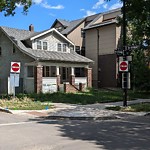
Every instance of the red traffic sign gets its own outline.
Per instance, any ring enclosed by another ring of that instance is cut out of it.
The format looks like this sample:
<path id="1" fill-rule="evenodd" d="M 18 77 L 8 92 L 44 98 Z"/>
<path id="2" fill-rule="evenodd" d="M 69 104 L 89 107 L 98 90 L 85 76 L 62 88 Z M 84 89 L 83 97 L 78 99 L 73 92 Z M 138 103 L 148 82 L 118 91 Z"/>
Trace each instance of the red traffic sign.
<path id="1" fill-rule="evenodd" d="M 20 73 L 20 62 L 11 62 L 11 72 L 14 73 Z"/>
<path id="2" fill-rule="evenodd" d="M 119 71 L 126 72 L 128 71 L 128 61 L 120 61 L 119 64 Z"/>

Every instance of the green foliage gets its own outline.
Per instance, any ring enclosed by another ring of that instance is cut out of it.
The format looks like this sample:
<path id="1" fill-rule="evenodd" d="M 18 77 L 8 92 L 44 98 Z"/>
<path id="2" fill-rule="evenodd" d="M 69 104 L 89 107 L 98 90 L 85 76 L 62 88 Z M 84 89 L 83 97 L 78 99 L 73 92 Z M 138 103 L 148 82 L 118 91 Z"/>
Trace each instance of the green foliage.
<path id="1" fill-rule="evenodd" d="M 141 90 L 150 91 L 150 69 L 147 61 L 146 60 L 146 56 L 143 50 L 137 50 L 133 52 L 133 61 L 132 65 L 131 69 L 132 68 L 133 79 L 132 83 L 133 82 L 134 89 L 137 90 Z"/>
<path id="2" fill-rule="evenodd" d="M 105 109 L 117 111 L 130 112 L 149 112 L 150 110 L 150 103 L 139 103 L 137 104 L 133 104 L 127 107 L 116 106 L 112 107 L 108 107 Z"/>
<path id="3" fill-rule="evenodd" d="M 11 16 L 15 15 L 15 10 L 18 4 L 19 5 L 23 6 L 23 12 L 25 15 L 28 11 L 28 9 L 32 4 L 32 0 L 0 0 L 0 12 L 4 12 L 5 17 L 6 16 L 13 15 Z"/>

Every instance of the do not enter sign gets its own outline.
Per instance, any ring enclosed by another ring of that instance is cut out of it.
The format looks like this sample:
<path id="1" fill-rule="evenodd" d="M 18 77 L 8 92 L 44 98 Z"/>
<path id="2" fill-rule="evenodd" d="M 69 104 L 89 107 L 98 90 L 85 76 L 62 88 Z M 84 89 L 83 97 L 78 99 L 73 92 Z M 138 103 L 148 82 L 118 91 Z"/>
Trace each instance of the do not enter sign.
<path id="1" fill-rule="evenodd" d="M 20 62 L 11 62 L 11 73 L 20 73 Z"/>
<path id="2" fill-rule="evenodd" d="M 119 64 L 119 71 L 126 72 L 128 71 L 128 61 L 120 61 Z"/>

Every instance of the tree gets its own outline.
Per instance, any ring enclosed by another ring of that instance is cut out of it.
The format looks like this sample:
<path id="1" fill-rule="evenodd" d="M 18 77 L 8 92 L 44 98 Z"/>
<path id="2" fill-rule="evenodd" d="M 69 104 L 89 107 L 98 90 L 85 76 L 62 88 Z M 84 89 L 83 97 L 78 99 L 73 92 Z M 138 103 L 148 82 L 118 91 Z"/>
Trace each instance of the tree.
<path id="1" fill-rule="evenodd" d="M 0 12 L 4 12 L 5 17 L 6 16 L 8 16 L 13 15 L 11 16 L 15 15 L 15 10 L 18 4 L 19 5 L 23 6 L 23 12 L 25 15 L 28 11 L 28 9 L 32 4 L 32 0 L 0 0 Z"/>
<path id="2" fill-rule="evenodd" d="M 134 45 L 138 46 L 138 48 L 132 51 L 133 59 L 132 67 L 133 84 L 136 89 L 145 90 L 150 90 L 150 6 L 150 0 L 125 0 L 126 4 L 125 6 L 126 10 L 127 33 L 127 45 Z M 119 18 L 118 20 L 121 26 L 122 22 L 122 18 Z M 123 0 L 119 0 L 122 2 L 123 2 Z M 105 0 L 108 1 L 112 1 L 110 0 Z"/>

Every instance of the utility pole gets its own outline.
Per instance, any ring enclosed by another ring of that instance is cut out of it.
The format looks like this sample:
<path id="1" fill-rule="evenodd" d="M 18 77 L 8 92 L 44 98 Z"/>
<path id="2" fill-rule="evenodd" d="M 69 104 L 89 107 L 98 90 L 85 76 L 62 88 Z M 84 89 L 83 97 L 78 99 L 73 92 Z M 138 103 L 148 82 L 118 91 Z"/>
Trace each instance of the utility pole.
<path id="1" fill-rule="evenodd" d="M 123 0 L 123 61 L 127 61 L 127 57 L 126 50 L 127 52 L 126 46 L 127 48 L 126 43 L 126 23 L 127 25 L 126 18 L 126 0 Z M 124 87 L 123 90 L 123 106 L 126 107 L 127 105 L 127 87 L 128 77 L 128 73 L 127 72 L 123 72 L 122 75 Z"/>

